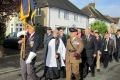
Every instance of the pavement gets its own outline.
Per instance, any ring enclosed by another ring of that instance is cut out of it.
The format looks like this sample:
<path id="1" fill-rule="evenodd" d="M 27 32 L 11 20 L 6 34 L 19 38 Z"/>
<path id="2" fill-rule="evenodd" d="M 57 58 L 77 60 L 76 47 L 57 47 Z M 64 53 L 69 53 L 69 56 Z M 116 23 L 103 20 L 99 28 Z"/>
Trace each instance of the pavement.
<path id="1" fill-rule="evenodd" d="M 20 54 L 19 56 L 20 50 L 12 48 L 5 48 L 5 53 L 3 58 L 1 59 L 0 60 L 0 75 L 12 72 L 17 71 L 21 70 L 20 69 Z M 36 67 L 42 64 L 43 64 L 43 59 L 42 50 L 39 50 L 37 53 L 37 55 L 40 57 L 37 57 L 35 65 Z"/>
<path id="2" fill-rule="evenodd" d="M 20 68 L 19 59 L 20 58 L 19 54 L 9 55 L 8 57 L 7 53 L 4 58 L 0 60 L 0 80 L 22 80 L 20 74 L 19 76 L 20 72 Z M 116 62 L 115 59 L 113 62 L 109 63 L 108 68 L 104 69 L 103 68 L 102 63 L 101 66 L 101 71 L 100 73 L 96 72 L 95 75 L 95 77 L 91 77 L 91 76 L 90 72 L 84 80 L 120 80 L 120 74 L 119 76 L 120 72 L 120 62 Z M 36 53 L 38 53 L 36 63 L 36 73 L 40 78 L 41 76 L 42 75 L 44 70 L 43 67 L 43 57 L 42 50 L 40 50 Z M 15 51 L 13 51 L 15 49 L 11 49 L 7 51 L 10 53 Z M 29 77 L 31 76 L 28 76 L 28 80 L 33 80 Z M 18 50 L 15 52 L 19 53 L 19 50 Z M 66 80 L 64 79 L 57 79 L 60 80 Z M 44 78 L 41 80 L 45 80 Z"/>

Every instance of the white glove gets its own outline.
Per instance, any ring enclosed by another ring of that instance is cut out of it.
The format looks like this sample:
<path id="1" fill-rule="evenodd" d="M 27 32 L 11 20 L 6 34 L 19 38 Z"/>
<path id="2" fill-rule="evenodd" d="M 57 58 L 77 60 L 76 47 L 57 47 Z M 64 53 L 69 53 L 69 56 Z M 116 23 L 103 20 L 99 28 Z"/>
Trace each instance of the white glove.
<path id="1" fill-rule="evenodd" d="M 32 52 L 30 52 L 28 57 L 26 61 L 26 64 L 31 63 L 33 58 L 37 55 L 36 53 Z"/>
<path id="2" fill-rule="evenodd" d="M 20 37 L 22 35 L 27 35 L 27 31 L 22 31 L 17 33 L 17 37 Z"/>

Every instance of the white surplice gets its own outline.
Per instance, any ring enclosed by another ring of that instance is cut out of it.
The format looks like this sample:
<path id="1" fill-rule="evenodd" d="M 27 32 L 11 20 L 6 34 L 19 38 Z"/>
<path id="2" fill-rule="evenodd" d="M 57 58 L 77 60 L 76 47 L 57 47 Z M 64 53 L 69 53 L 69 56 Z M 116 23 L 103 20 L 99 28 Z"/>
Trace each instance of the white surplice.
<path id="1" fill-rule="evenodd" d="M 57 64 L 55 56 L 56 55 L 55 48 L 55 42 L 56 40 L 55 39 L 51 39 L 49 43 L 48 44 L 48 48 L 46 62 L 46 66 L 51 67 L 57 67 Z M 60 54 L 61 63 L 61 67 L 66 65 L 64 63 L 65 57 L 66 49 L 64 45 L 62 40 L 59 38 L 59 46 L 57 52 L 58 53 Z"/>

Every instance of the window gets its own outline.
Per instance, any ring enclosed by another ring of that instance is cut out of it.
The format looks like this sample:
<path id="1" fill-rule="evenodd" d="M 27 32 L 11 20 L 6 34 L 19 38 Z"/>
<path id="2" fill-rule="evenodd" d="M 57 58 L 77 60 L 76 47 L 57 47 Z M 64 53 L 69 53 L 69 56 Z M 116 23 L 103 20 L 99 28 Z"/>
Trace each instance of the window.
<path id="1" fill-rule="evenodd" d="M 41 16 L 41 9 L 40 8 L 36 8 L 36 16 Z"/>
<path id="2" fill-rule="evenodd" d="M 10 25 L 13 26 L 13 24 Z"/>
<path id="3" fill-rule="evenodd" d="M 74 16 L 74 20 L 77 21 L 78 21 L 78 15 L 75 14 Z"/>
<path id="4" fill-rule="evenodd" d="M 13 32 L 13 28 L 11 28 L 11 34 Z"/>
<path id="5" fill-rule="evenodd" d="M 16 28 L 16 32 L 18 32 L 18 28 Z"/>
<path id="6" fill-rule="evenodd" d="M 14 37 L 15 33 L 13 32 L 9 34 L 8 36 L 9 37 L 7 38 Z"/>
<path id="7" fill-rule="evenodd" d="M 20 27 L 22 27 L 22 24 L 20 24 Z"/>
<path id="8" fill-rule="evenodd" d="M 60 9 L 58 12 L 58 18 L 60 18 Z"/>
<path id="9" fill-rule="evenodd" d="M 22 28 L 19 28 L 19 31 L 22 31 Z"/>
<path id="10" fill-rule="evenodd" d="M 65 11 L 64 13 L 64 17 L 65 19 L 69 19 L 69 12 Z"/>
<path id="11" fill-rule="evenodd" d="M 82 16 L 80 16 L 80 22 L 82 22 Z"/>
<path id="12" fill-rule="evenodd" d="M 15 25 L 18 26 L 18 24 Z"/>

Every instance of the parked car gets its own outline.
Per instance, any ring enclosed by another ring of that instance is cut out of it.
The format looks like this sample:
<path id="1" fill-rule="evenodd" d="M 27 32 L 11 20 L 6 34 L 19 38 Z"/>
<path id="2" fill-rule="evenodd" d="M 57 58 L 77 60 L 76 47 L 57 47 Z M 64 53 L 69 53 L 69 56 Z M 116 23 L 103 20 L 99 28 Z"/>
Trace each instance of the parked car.
<path id="1" fill-rule="evenodd" d="M 22 38 L 17 37 L 17 32 L 12 32 L 14 33 L 11 33 L 7 36 L 6 37 L 4 43 L 5 48 L 6 46 L 10 47 L 14 47 L 20 49 L 21 47 L 20 43 L 19 45 L 18 42 L 18 41 L 22 39 Z"/>

